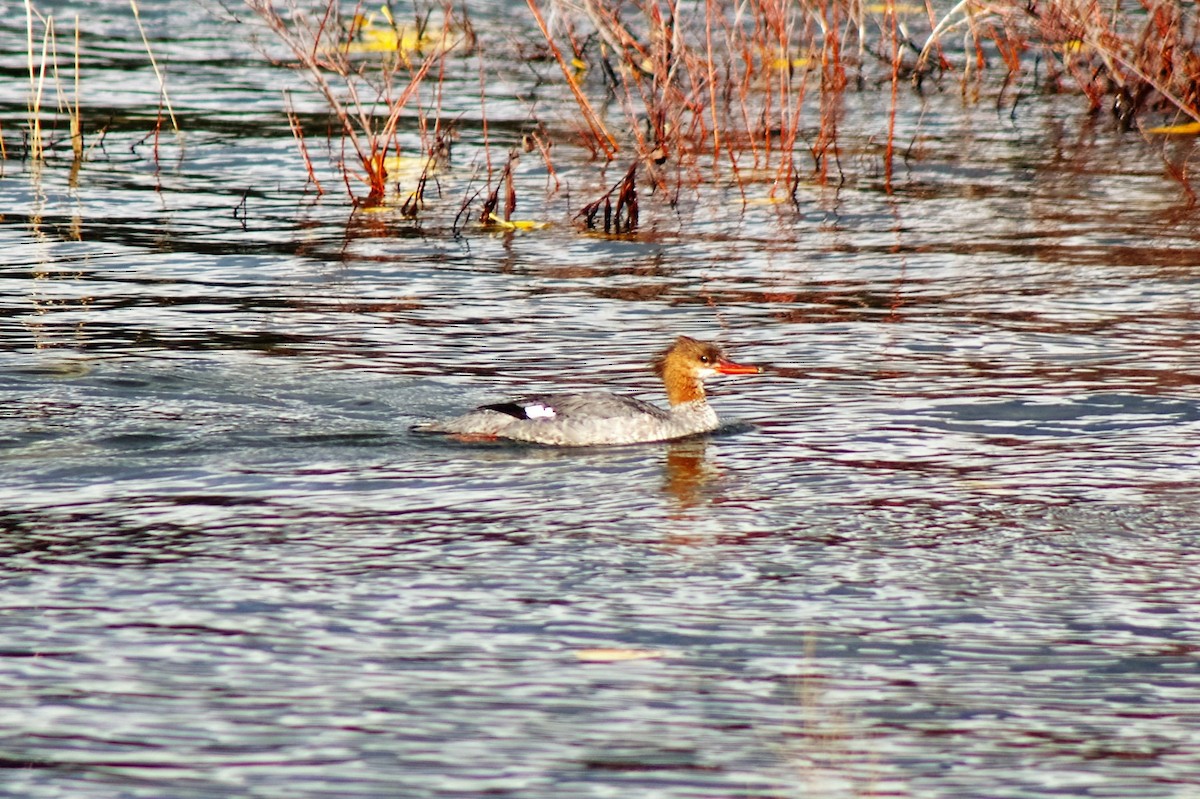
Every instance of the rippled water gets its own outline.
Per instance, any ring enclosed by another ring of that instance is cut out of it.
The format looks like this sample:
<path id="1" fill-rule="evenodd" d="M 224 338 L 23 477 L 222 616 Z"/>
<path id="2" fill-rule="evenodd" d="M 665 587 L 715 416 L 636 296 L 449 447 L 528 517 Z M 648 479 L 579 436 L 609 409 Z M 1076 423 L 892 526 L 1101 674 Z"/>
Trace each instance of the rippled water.
<path id="1" fill-rule="evenodd" d="M 343 195 L 308 195 L 277 88 L 301 84 L 257 55 L 243 30 L 198 7 L 182 20 L 143 11 L 186 135 L 138 145 L 156 116 L 156 84 L 124 5 L 86 5 L 85 128 L 110 130 L 75 176 L 61 153 L 36 170 L 16 157 L 24 112 L 24 21 L 12 3 L 2 24 L 0 119 L 10 155 L 0 180 L 0 552 L 1 795 L 16 797 L 620 796 L 1185 797 L 1200 791 L 1200 510 L 1197 224 L 1185 193 L 1165 175 L 1156 143 L 1079 114 L 1074 98 L 1031 99 L 1015 117 L 934 93 L 899 122 L 913 144 L 889 195 L 872 171 L 884 125 L 875 93 L 850 94 L 841 128 L 851 178 L 843 187 L 801 183 L 798 208 L 714 191 L 675 208 L 645 199 L 642 234 L 625 240 L 583 235 L 566 221 L 583 188 L 611 183 L 566 145 L 555 158 L 576 192 L 538 204 L 546 179 L 531 156 L 520 165 L 521 215 L 557 223 L 520 236 L 451 230 L 483 141 L 472 62 L 445 102 L 460 126 L 456 165 L 418 223 L 393 213 L 353 214 Z M 765 374 L 717 382 L 713 404 L 737 425 L 707 440 L 583 451 L 457 444 L 410 434 L 410 425 L 518 390 L 607 386 L 657 399 L 647 360 L 677 333 L 721 338 L 739 360 L 768 364 Z M 515 63 L 488 102 L 497 153 L 517 141 L 530 106 L 503 93 L 534 92 L 533 72 Z M 296 103 L 316 126 L 319 108 L 297 88 Z"/>

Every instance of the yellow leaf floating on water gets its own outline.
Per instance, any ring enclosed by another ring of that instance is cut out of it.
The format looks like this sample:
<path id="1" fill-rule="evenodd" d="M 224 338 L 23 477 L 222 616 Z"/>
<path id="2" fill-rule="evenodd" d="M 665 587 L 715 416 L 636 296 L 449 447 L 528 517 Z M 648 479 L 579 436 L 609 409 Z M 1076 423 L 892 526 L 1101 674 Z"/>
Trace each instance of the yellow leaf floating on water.
<path id="1" fill-rule="evenodd" d="M 386 5 L 379 8 L 385 20 L 386 25 L 376 25 L 375 14 L 356 15 L 353 39 L 340 47 L 340 51 L 349 54 L 359 54 L 381 52 L 397 52 L 404 55 L 429 51 L 449 51 L 463 43 L 465 37 L 462 31 L 453 28 L 447 29 L 433 21 L 419 28 L 414 25 L 397 25 Z"/>
<path id="2" fill-rule="evenodd" d="M 433 175 L 438 172 L 436 160 L 431 159 L 427 156 L 414 156 L 394 155 L 384 159 L 383 164 L 388 173 L 389 178 L 394 178 L 401 181 L 408 179 L 414 180 L 419 178 L 422 173 Z"/>
<path id="3" fill-rule="evenodd" d="M 497 226 L 506 230 L 525 231 L 541 229 L 549 226 L 549 223 L 545 222 L 530 220 L 504 220 L 493 213 L 489 215 L 490 221 Z"/>
<path id="4" fill-rule="evenodd" d="M 785 56 L 780 56 L 771 60 L 770 64 L 771 68 L 778 70 L 793 69 L 802 69 L 806 67 L 810 64 L 810 59 L 803 57 L 789 58 Z"/>
<path id="5" fill-rule="evenodd" d="M 655 651 L 609 648 L 588 649 L 576 650 L 575 655 L 578 660 L 589 662 L 616 662 L 636 660 L 656 659 L 662 657 L 663 653 Z"/>
<path id="6" fill-rule="evenodd" d="M 791 197 L 778 196 L 752 197 L 744 199 L 744 204 L 750 206 L 765 206 L 776 205 L 793 202 Z"/>
<path id="7" fill-rule="evenodd" d="M 1179 135 L 1191 135 L 1200 134 L 1200 122 L 1193 121 L 1191 122 L 1175 125 L 1153 127 L 1146 130 L 1149 133 L 1156 134 Z"/>
<path id="8" fill-rule="evenodd" d="M 926 12 L 926 7 L 922 5 L 899 3 L 890 4 L 890 8 L 897 14 L 909 14 L 922 13 Z M 873 3 L 866 6 L 865 10 L 870 13 L 880 14 L 889 12 L 889 4 L 885 3 Z"/>
<path id="9" fill-rule="evenodd" d="M 344 45 L 341 51 L 352 54 L 379 52 L 397 52 L 406 53 L 417 52 L 429 49 L 435 45 L 437 37 L 419 34 L 414 27 L 404 26 L 396 29 L 386 28 L 371 28 L 360 30 L 354 40 Z"/>
<path id="10" fill-rule="evenodd" d="M 762 48 L 757 52 L 765 67 L 776 70 L 796 70 L 805 68 L 815 63 L 814 58 L 794 54 L 781 47 Z"/>

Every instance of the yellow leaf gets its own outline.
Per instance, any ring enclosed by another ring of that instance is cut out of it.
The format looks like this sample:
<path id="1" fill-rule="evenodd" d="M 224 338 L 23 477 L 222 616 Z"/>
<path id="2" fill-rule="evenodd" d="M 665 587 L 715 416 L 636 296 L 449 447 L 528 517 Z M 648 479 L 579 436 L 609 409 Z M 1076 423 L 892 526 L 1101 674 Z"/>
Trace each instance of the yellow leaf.
<path id="1" fill-rule="evenodd" d="M 1189 135 L 1200 134 L 1200 122 L 1193 121 L 1191 122 L 1175 125 L 1153 127 L 1146 130 L 1149 133 L 1156 134 L 1179 135 Z"/>
<path id="2" fill-rule="evenodd" d="M 801 69 L 809 65 L 810 59 L 802 57 L 790 58 L 784 56 L 774 58 L 770 64 L 771 68 L 778 70 L 793 69 Z"/>
<path id="3" fill-rule="evenodd" d="M 807 67 L 814 62 L 811 58 L 794 54 L 783 48 L 762 48 L 759 52 L 759 56 L 766 67 L 777 70 L 800 69 Z"/>
<path id="4" fill-rule="evenodd" d="M 922 13 L 926 11 L 925 6 L 921 5 L 901 3 L 874 3 L 866 6 L 866 12 L 878 14 L 887 13 L 890 6 L 896 14 L 909 14 Z"/>
<path id="5" fill-rule="evenodd" d="M 578 660 L 589 662 L 614 662 L 662 658 L 663 653 L 655 651 L 609 648 L 588 649 L 576 650 L 575 655 Z"/>
<path id="6" fill-rule="evenodd" d="M 426 156 L 410 156 L 396 155 L 384 158 L 383 163 L 389 177 L 401 182 L 418 180 L 422 173 L 434 174 L 438 172 L 437 161 Z"/>
<path id="7" fill-rule="evenodd" d="M 341 46 L 341 53 L 360 54 L 378 52 L 395 52 L 405 55 L 430 51 L 448 52 L 461 45 L 466 40 L 461 29 L 448 30 L 432 21 L 421 30 L 414 25 L 396 25 L 390 14 L 383 8 L 388 25 L 376 26 L 374 14 L 363 17 L 359 15 L 355 17 L 355 34 L 353 39 Z"/>
<path id="8" fill-rule="evenodd" d="M 549 226 L 550 223 L 530 220 L 505 220 L 492 213 L 489 216 L 490 221 L 497 226 L 507 230 L 525 231 L 532 230 L 541 229 Z"/>

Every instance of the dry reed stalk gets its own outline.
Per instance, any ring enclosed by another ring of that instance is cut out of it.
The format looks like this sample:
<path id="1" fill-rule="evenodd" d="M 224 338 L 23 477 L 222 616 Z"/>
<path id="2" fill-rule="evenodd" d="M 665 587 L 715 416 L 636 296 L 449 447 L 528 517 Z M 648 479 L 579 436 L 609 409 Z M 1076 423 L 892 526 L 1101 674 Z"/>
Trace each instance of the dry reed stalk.
<path id="1" fill-rule="evenodd" d="M 488 180 L 491 180 L 493 168 L 492 164 L 489 122 L 486 101 L 487 96 L 486 85 L 486 76 L 482 52 L 476 50 L 476 57 L 478 68 L 479 95 L 481 127 L 481 134 L 483 145 L 483 153 Z M 475 200 L 473 198 L 465 204 L 468 205 Z"/>
<path id="2" fill-rule="evenodd" d="M 918 58 L 913 80 L 919 81 L 927 73 L 927 60 L 949 32 L 963 27 L 974 46 L 975 63 L 968 57 L 962 63 L 964 90 L 972 73 L 977 81 L 986 64 L 983 58 L 983 39 L 992 40 L 1007 70 L 1000 95 L 1024 67 L 1023 53 L 1034 50 L 1047 63 L 1051 88 L 1057 88 L 1061 75 L 1070 75 L 1094 112 L 1109 105 L 1120 124 L 1129 127 L 1146 111 L 1172 110 L 1200 123 L 1200 42 L 1195 15 L 1186 15 L 1170 0 L 1144 0 L 1136 13 L 1121 13 L 1117 6 L 1106 12 L 1098 4 L 1067 0 L 1051 0 L 1035 6 L 1014 0 L 996 0 L 992 3 L 962 0 L 936 22 Z M 954 68 L 944 51 L 939 50 L 939 69 Z"/>
<path id="3" fill-rule="evenodd" d="M 563 73 L 564 77 L 582 112 L 594 140 L 603 150 L 607 158 L 614 156 L 619 150 L 617 143 L 597 115 L 572 74 L 568 65 L 555 41 L 535 0 L 527 0 L 527 4 L 534 16 L 535 20 Z"/>
<path id="4" fill-rule="evenodd" d="M 830 155 L 838 171 L 839 183 L 845 180 L 837 153 L 838 122 L 841 112 L 841 98 L 847 84 L 845 68 L 842 59 L 842 41 L 837 34 L 843 22 L 840 12 L 840 7 L 835 4 L 821 9 L 818 20 L 823 31 L 821 57 L 820 129 L 811 149 L 817 178 L 822 184 L 828 182 L 830 177 Z"/>
<path id="5" fill-rule="evenodd" d="M 716 72 L 712 34 L 714 21 L 716 0 L 706 0 L 705 7 L 705 51 L 709 97 L 709 110 L 712 122 L 712 137 L 713 163 L 715 168 L 720 155 L 721 147 L 721 126 L 718 118 L 717 99 Z"/>
<path id="6" fill-rule="evenodd" d="M 27 62 L 30 80 L 30 95 L 28 103 L 29 121 L 29 138 L 28 149 L 31 160 L 36 163 L 44 159 L 44 149 L 41 126 L 41 106 L 45 77 L 49 27 L 50 23 L 49 19 L 44 19 L 34 10 L 30 0 L 25 0 L 26 26 Z M 40 70 L 36 68 L 34 52 L 33 21 L 35 15 L 42 21 L 46 28 L 47 34 L 43 36 Z"/>
<path id="7" fill-rule="evenodd" d="M 916 68 L 916 72 L 921 73 L 924 68 L 930 52 L 935 48 L 940 47 L 941 38 L 952 26 L 956 25 L 955 17 L 960 14 L 969 15 L 971 3 L 975 0 L 962 0 L 948 11 L 934 26 L 925 44 L 919 54 Z"/>
<path id="8" fill-rule="evenodd" d="M 788 155 L 786 159 L 781 159 L 772 191 L 772 197 L 777 186 L 782 185 L 788 186 L 788 193 L 794 204 L 799 205 L 795 194 L 799 184 L 799 173 L 796 167 L 795 157 L 801 132 L 801 122 L 811 70 L 812 59 L 805 56 L 798 80 L 793 80 L 792 107 L 791 117 L 787 120 L 786 127 L 787 134 L 783 149 Z M 806 29 L 801 40 L 811 40 L 810 31 Z M 805 18 L 806 26 L 811 24 L 811 19 Z"/>
<path id="9" fill-rule="evenodd" d="M 698 155 L 708 153 L 715 177 L 725 163 L 742 190 L 747 159 L 759 175 L 770 169 L 772 193 L 779 187 L 795 185 L 795 160 L 810 75 L 821 75 L 822 131 L 812 149 L 818 171 L 832 163 L 825 157 L 836 140 L 836 118 L 841 106 L 833 96 L 843 92 L 847 86 L 839 38 L 858 34 L 843 26 L 849 17 L 837 8 L 844 0 L 826 4 L 797 4 L 781 0 L 730 3 L 714 0 L 692 6 L 675 0 L 556 0 L 562 28 L 570 28 L 569 13 L 578 12 L 600 42 L 600 62 L 621 103 L 630 135 L 645 168 L 643 176 L 661 190 L 668 170 L 674 170 L 676 191 L 691 178 L 699 184 Z M 819 70 L 806 55 L 816 51 L 823 55 Z"/>
<path id="10" fill-rule="evenodd" d="M 446 64 L 444 59 L 438 59 L 438 75 L 434 85 L 434 102 L 432 107 L 433 121 L 432 130 L 429 123 L 429 112 L 418 104 L 417 121 L 422 143 L 427 160 L 420 179 L 422 198 L 429 173 L 448 163 L 451 157 L 452 143 L 456 133 L 453 123 L 448 125 L 443 122 L 442 115 L 446 74 Z M 449 17 L 443 20 L 442 41 L 447 40 L 450 34 Z M 481 100 L 481 115 L 484 113 Z M 474 39 L 472 31 L 469 38 Z"/>
<path id="11" fill-rule="evenodd" d="M 158 65 L 141 20 L 137 0 L 130 0 L 131 9 L 149 59 L 159 85 L 162 100 L 167 110 L 174 133 L 179 134 L 180 130 L 172 108 L 164 77 Z"/>
<path id="12" fill-rule="evenodd" d="M 522 137 L 522 145 L 525 152 L 530 152 L 537 150 L 547 171 L 547 181 L 553 181 L 553 188 L 548 191 L 552 194 L 556 192 L 562 187 L 551 157 L 551 144 L 542 124 L 538 123 L 534 128 Z"/>
<path id="13" fill-rule="evenodd" d="M 810 19 L 797 20 L 792 7 L 786 5 L 779 8 L 772 23 L 775 30 L 775 45 L 778 49 L 779 57 L 777 88 L 779 99 L 779 123 L 778 146 L 779 155 L 771 191 L 772 198 L 779 186 L 787 186 L 794 200 L 794 187 L 797 183 L 794 155 L 800 135 L 800 124 L 810 71 L 811 59 L 806 56 L 792 58 L 792 41 L 811 41 L 809 26 Z"/>
<path id="14" fill-rule="evenodd" d="M 79 106 L 79 17 L 75 17 L 74 82 L 74 105 L 67 96 L 58 67 L 57 35 L 53 17 L 49 16 L 45 18 L 46 31 L 45 35 L 49 43 L 49 59 L 42 58 L 49 61 L 57 102 L 58 111 L 65 111 L 68 117 L 70 138 L 74 160 L 74 168 L 77 169 L 83 154 L 83 146 L 81 130 Z M 43 95 L 43 89 L 39 87 L 39 105 Z"/>
<path id="15" fill-rule="evenodd" d="M 635 162 L 620 180 L 601 197 L 585 206 L 576 215 L 576 219 L 582 218 L 586 230 L 596 230 L 597 217 L 603 212 L 603 233 L 611 235 L 625 235 L 634 233 L 638 229 L 639 218 L 638 197 L 636 185 L 636 175 L 639 164 Z"/>
<path id="16" fill-rule="evenodd" d="M 70 132 L 73 152 L 76 163 L 82 161 L 84 151 L 80 107 L 80 30 L 79 17 L 77 14 L 74 19 L 74 71 L 73 75 L 74 83 L 74 98 L 73 111 L 69 113 L 70 121 Z"/>
<path id="17" fill-rule="evenodd" d="M 331 2 L 326 7 L 325 14 L 315 29 L 308 29 L 295 34 L 270 0 L 253 1 L 247 0 L 247 5 L 290 50 L 307 72 L 310 79 L 339 120 L 344 144 L 347 138 L 364 168 L 370 172 L 372 167 L 371 151 L 360 142 L 351 112 L 341 100 L 325 74 L 326 70 L 334 72 L 350 82 L 350 74 L 343 63 L 323 61 L 321 55 L 321 42 L 330 17 L 335 9 L 335 4 Z M 367 132 L 372 130 L 370 120 L 361 112 L 355 121 Z M 348 170 L 343 169 L 343 179 L 352 198 L 355 194 L 349 180 Z"/>
<path id="18" fill-rule="evenodd" d="M 401 207 L 401 215 L 414 220 L 425 205 L 425 193 L 429 172 L 433 161 L 431 157 L 420 174 L 416 187 L 406 198 Z"/>
<path id="19" fill-rule="evenodd" d="M 492 226 L 498 221 L 509 222 L 517 203 L 513 175 L 513 170 L 519 158 L 517 152 L 510 152 L 507 160 L 494 187 L 485 200 L 478 218 L 479 223 L 486 227 Z M 500 192 L 504 191 L 504 211 L 502 217 L 496 215 L 496 211 L 500 204 Z"/>
<path id="20" fill-rule="evenodd" d="M 336 0 L 329 0 L 315 25 L 307 22 L 295 4 L 291 5 L 291 20 L 285 20 L 272 0 L 245 0 L 246 4 L 291 53 L 338 120 L 343 143 L 342 172 L 348 193 L 357 201 L 370 206 L 382 202 L 387 190 L 386 156 L 389 151 L 396 148 L 396 132 L 401 113 L 413 98 L 432 67 L 444 57 L 448 49 L 445 38 L 407 77 L 405 85 L 398 95 L 393 94 L 395 78 L 399 71 L 395 61 L 383 61 L 380 66 L 380 87 L 373 89 L 374 100 L 366 100 L 360 92 L 360 83 L 366 80 L 362 71 L 348 58 L 347 39 L 333 32 L 338 17 Z M 347 164 L 345 149 L 347 142 L 364 173 L 358 175 Z M 360 200 L 352 187 L 351 176 L 368 187 L 368 195 Z M 381 125 L 376 122 L 373 109 L 381 102 L 389 112 Z M 398 39 L 396 56 L 407 62 L 407 55 Z M 449 8 L 443 29 L 450 30 Z M 353 25 L 346 35 L 353 35 Z"/>
<path id="21" fill-rule="evenodd" d="M 1169 71 L 1166 72 L 1167 81 L 1154 78 L 1153 73 L 1155 66 L 1165 71 L 1169 69 L 1162 59 L 1147 58 L 1145 66 L 1136 62 L 1138 55 L 1125 56 L 1119 49 L 1106 50 L 1106 58 L 1110 62 L 1109 71 L 1114 77 L 1121 74 L 1110 65 L 1118 64 L 1128 72 L 1117 79 L 1123 93 L 1118 99 L 1130 102 L 1127 109 L 1116 109 L 1126 122 L 1136 116 L 1145 102 L 1147 90 L 1151 90 L 1161 95 L 1170 105 L 1196 122 L 1200 122 L 1200 111 L 1194 102 L 1185 101 L 1171 84 Z M 1197 75 L 1192 74 L 1179 87 L 1195 96 Z M 1099 51 L 1101 47 L 1097 39 L 1084 39 Z"/>
<path id="22" fill-rule="evenodd" d="M 885 9 L 885 24 L 889 24 L 891 43 L 891 72 L 887 135 L 884 162 L 884 187 L 888 195 L 892 193 L 893 164 L 895 147 L 895 132 L 902 59 L 899 35 L 897 13 L 894 0 L 888 0 Z"/>
<path id="23" fill-rule="evenodd" d="M 394 140 L 401 112 L 417 91 L 419 86 L 436 59 L 426 59 L 412 77 L 399 98 L 389 101 L 390 113 L 379 133 L 370 138 L 371 150 L 370 162 L 374 166 L 370 182 L 372 197 L 381 197 L 386 178 L 386 171 L 382 163 Z"/>
<path id="24" fill-rule="evenodd" d="M 298 116 L 295 111 L 289 94 L 285 89 L 283 92 L 285 108 L 285 112 L 288 118 L 290 129 L 298 147 L 306 168 L 309 181 L 313 183 L 319 195 L 324 195 L 324 190 L 317 175 L 308 151 L 302 126 Z"/>

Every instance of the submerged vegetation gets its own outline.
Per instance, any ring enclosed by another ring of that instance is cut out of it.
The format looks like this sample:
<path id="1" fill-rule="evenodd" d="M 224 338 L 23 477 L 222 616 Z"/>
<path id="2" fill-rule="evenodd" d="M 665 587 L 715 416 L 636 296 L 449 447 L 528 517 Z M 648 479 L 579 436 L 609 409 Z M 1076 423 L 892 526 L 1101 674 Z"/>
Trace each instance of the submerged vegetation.
<path id="1" fill-rule="evenodd" d="M 1110 115 L 1114 125 L 1160 136 L 1200 132 L 1200 27 L 1195 12 L 1169 0 L 1144 0 L 1135 6 L 1080 0 L 962 0 L 952 5 L 852 0 L 727 2 L 712 0 L 525 0 L 523 34 L 479 35 L 463 7 L 348 4 L 333 0 L 243 0 L 251 14 L 233 16 L 240 24 L 258 20 L 260 52 L 275 63 L 301 72 L 336 120 L 330 131 L 335 165 L 353 202 L 366 208 L 395 207 L 410 219 L 423 213 L 429 182 L 448 166 L 456 130 L 442 112 L 447 76 L 476 69 L 483 154 L 474 162 L 486 185 L 466 191 L 457 217 L 507 229 L 519 228 L 512 166 L 523 156 L 543 162 L 551 194 L 563 188 L 551 156 L 555 145 L 584 147 L 600 171 L 594 186 L 612 184 L 606 169 L 614 164 L 624 176 L 573 214 L 579 225 L 608 233 L 631 233 L 638 225 L 638 186 L 661 201 L 678 202 L 682 191 L 714 182 L 741 190 L 758 183 L 774 202 L 795 201 L 800 182 L 839 183 L 853 176 L 838 144 L 842 105 L 848 92 L 878 92 L 880 121 L 886 132 L 874 171 L 891 191 L 896 158 L 913 144 L 897 140 L 897 110 L 931 92 L 957 91 L 966 103 L 994 103 L 999 112 L 1012 114 L 1041 94 L 1077 93 L 1090 113 Z M 498 64 L 516 60 L 535 73 L 540 85 L 560 92 L 558 108 L 578 109 L 547 126 L 530 108 L 531 125 L 519 142 L 490 139 L 487 116 L 488 77 Z M 74 153 L 82 153 L 77 92 L 73 106 L 58 80 L 54 22 L 26 3 L 30 100 L 24 152 L 34 162 L 44 158 L 41 123 L 49 76 L 59 88 L 59 105 L 71 111 Z M 303 125 L 286 94 L 284 104 L 308 177 L 318 192 L 324 192 Z M 1163 156 L 1168 172 L 1191 195 L 1187 167 Z M 398 172 L 413 173 L 406 192 L 394 190 Z M 175 124 L 161 74 L 162 104 Z M 421 152 L 410 151 L 415 130 Z"/>

